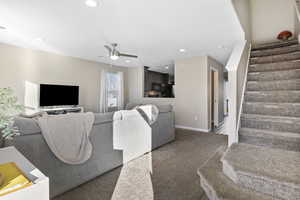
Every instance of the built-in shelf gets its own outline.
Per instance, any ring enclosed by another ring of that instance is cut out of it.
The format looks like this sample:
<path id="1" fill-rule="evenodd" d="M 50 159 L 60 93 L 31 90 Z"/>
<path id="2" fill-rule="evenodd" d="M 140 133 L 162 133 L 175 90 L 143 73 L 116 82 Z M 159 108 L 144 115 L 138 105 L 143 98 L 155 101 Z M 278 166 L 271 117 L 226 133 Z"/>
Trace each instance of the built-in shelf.
<path id="1" fill-rule="evenodd" d="M 47 177 L 38 169 L 32 164 L 14 147 L 8 147 L 0 149 L 0 164 L 2 164 L 12 162 L 16 163 L 16 164 L 22 171 L 33 183 L 33 185 L 27 187 L 11 193 L 3 196 L 0 199 L 3 200 L 49 200 L 49 178 Z"/>

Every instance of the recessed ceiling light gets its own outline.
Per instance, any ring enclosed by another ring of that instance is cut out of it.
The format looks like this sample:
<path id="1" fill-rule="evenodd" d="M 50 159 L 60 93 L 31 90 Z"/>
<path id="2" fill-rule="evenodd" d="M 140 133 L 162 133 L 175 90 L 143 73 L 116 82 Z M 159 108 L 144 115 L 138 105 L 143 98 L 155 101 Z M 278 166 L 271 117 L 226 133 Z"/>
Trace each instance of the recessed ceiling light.
<path id="1" fill-rule="evenodd" d="M 126 63 L 130 63 L 132 61 L 128 60 L 125 60 Z"/>
<path id="2" fill-rule="evenodd" d="M 1 30 L 5 30 L 7 28 L 3 26 L 0 26 L 0 27 Z"/>
<path id="3" fill-rule="evenodd" d="M 180 49 L 178 50 L 182 53 L 186 52 L 186 49 Z"/>
<path id="4" fill-rule="evenodd" d="M 86 6 L 91 7 L 93 8 L 98 6 L 98 2 L 95 0 L 86 0 L 85 2 Z"/>
<path id="5" fill-rule="evenodd" d="M 44 41 L 44 39 L 42 38 L 35 38 L 34 41 L 38 43 L 43 43 Z"/>

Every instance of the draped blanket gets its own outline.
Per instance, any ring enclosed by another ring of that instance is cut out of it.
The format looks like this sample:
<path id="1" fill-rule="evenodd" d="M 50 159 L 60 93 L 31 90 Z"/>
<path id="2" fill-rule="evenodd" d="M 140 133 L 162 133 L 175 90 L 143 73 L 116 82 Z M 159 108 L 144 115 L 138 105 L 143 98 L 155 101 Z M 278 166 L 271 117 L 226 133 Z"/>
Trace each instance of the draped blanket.
<path id="1" fill-rule="evenodd" d="M 93 148 L 89 138 L 94 122 L 95 118 L 93 113 L 69 113 L 71 114 L 55 115 L 44 115 L 37 119 L 39 125 L 44 138 L 55 156 L 65 163 L 74 165 L 83 163 L 87 161 L 91 156 Z"/>

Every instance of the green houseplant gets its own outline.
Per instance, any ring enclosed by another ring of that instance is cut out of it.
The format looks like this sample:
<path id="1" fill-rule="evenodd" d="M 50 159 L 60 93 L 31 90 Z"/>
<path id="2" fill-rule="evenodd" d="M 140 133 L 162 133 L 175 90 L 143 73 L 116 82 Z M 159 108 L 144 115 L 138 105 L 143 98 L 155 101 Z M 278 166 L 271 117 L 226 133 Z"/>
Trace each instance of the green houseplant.
<path id="1" fill-rule="evenodd" d="M 5 140 L 7 139 L 11 139 L 15 136 L 19 134 L 18 130 L 14 126 L 14 117 L 18 114 L 23 111 L 23 107 L 19 103 L 18 105 L 17 97 L 13 95 L 13 90 L 10 88 L 0 88 L 0 149 L 3 145 Z M 1 186 L 3 182 L 5 177 L 4 175 L 0 173 L 0 186 Z"/>
<path id="2" fill-rule="evenodd" d="M 19 114 L 24 110 L 24 107 L 18 103 L 17 97 L 14 94 L 13 90 L 10 88 L 0 88 L 0 146 L 2 146 L 4 140 L 8 139 L 12 139 L 15 136 L 19 134 L 19 133 L 16 127 L 14 127 L 14 117 Z"/>

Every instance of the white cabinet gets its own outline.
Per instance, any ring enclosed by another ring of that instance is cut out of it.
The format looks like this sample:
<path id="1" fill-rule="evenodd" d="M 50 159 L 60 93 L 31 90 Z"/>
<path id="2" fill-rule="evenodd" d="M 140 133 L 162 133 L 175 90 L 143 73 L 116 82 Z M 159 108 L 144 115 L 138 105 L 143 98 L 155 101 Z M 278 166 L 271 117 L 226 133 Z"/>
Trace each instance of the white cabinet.
<path id="1" fill-rule="evenodd" d="M 0 197 L 0 200 L 49 200 L 49 179 L 40 171 L 29 162 L 15 147 L 6 147 L 8 148 L 4 148 L 0 149 L 0 164 L 2 164 L 10 162 L 15 162 L 17 165 L 23 172 L 34 184 L 30 186 L 12 193 L 8 194 L 4 196 Z"/>

